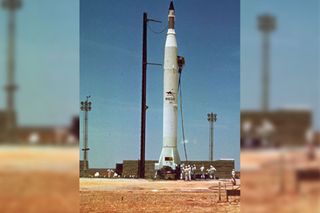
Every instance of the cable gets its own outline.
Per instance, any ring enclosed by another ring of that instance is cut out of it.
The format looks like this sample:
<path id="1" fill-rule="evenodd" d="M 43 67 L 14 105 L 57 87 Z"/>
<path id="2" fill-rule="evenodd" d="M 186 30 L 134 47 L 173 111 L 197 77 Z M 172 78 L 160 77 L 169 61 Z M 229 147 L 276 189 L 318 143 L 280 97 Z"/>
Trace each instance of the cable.
<path id="1" fill-rule="evenodd" d="M 188 162 L 187 154 L 186 145 L 185 137 L 184 124 L 183 115 L 182 100 L 182 93 L 181 78 L 181 71 L 179 77 L 179 82 L 178 86 L 180 98 L 180 105 L 181 121 L 182 125 L 181 126 L 182 130 L 183 144 L 185 156 L 186 162 Z"/>
<path id="2" fill-rule="evenodd" d="M 155 34 L 161 34 L 162 33 L 167 29 L 168 25 L 166 25 L 164 29 L 160 31 L 155 31 L 150 27 L 151 26 L 147 24 L 149 30 Z"/>

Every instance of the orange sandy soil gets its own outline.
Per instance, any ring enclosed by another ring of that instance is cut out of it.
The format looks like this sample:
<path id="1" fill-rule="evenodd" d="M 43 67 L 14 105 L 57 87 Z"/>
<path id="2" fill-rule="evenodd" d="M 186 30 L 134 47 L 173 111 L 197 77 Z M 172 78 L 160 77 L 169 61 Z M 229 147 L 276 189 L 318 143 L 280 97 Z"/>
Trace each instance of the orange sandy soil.
<path id="1" fill-rule="evenodd" d="M 320 169 L 320 149 L 317 150 L 316 159 L 310 162 L 306 157 L 305 150 L 301 149 L 292 149 L 290 150 L 271 150 L 249 151 L 241 151 L 241 177 L 242 183 L 241 208 L 241 212 L 248 213 L 285 213 L 289 212 L 318 213 L 320 212 L 320 180 L 297 182 L 295 177 L 295 173 L 298 169 L 309 168 Z M 300 187 L 299 191 L 297 188 L 297 183 Z"/>
<path id="2" fill-rule="evenodd" d="M 192 181 L 188 182 L 182 181 L 158 181 L 148 180 L 126 179 L 86 179 L 82 178 L 80 181 L 80 196 L 81 194 L 80 209 L 81 212 L 157 212 L 161 213 L 164 212 L 219 212 L 240 212 L 240 197 L 230 197 L 227 203 L 224 188 L 226 183 L 226 188 L 232 188 L 229 180 L 225 181 L 221 181 L 221 201 L 219 201 L 218 192 L 218 181 Z"/>
<path id="3" fill-rule="evenodd" d="M 68 147 L 40 147 L 0 146 L 0 213 L 10 212 L 25 213 L 31 213 L 44 212 L 48 213 L 71 212 L 79 212 L 79 207 L 78 154 L 79 152 L 77 147 L 72 148 Z"/>

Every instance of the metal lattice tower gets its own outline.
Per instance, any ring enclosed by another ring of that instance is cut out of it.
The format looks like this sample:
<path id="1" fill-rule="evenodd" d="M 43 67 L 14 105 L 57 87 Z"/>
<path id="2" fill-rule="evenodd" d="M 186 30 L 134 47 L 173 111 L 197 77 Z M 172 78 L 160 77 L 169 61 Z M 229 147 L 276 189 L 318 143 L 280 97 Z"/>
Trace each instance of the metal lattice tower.
<path id="1" fill-rule="evenodd" d="M 6 126 L 8 135 L 8 139 L 12 142 L 15 141 L 16 129 L 15 103 L 14 102 L 14 92 L 16 91 L 17 87 L 15 83 L 15 77 L 14 79 L 15 73 L 15 13 L 22 5 L 22 0 L 2 0 L 2 7 L 8 11 L 8 40 L 7 45 L 8 43 L 7 56 L 7 82 L 5 88 L 7 94 L 6 101 L 6 116 L 7 114 L 6 122 Z"/>
<path id="2" fill-rule="evenodd" d="M 214 122 L 218 121 L 217 120 L 217 114 L 211 112 L 207 114 L 208 118 L 207 119 L 209 122 L 209 160 L 212 161 L 214 160 L 213 152 L 214 148 Z"/>
<path id="3" fill-rule="evenodd" d="M 275 17 L 274 17 L 270 15 L 263 15 L 258 17 L 258 28 L 262 33 L 262 78 L 261 76 L 262 84 L 261 105 L 261 110 L 264 111 L 268 111 L 269 109 L 269 95 L 270 73 L 270 33 L 274 30 L 276 26 L 276 22 Z"/>
<path id="4" fill-rule="evenodd" d="M 92 96 L 86 96 L 86 101 L 81 101 L 81 105 L 80 110 L 84 112 L 84 126 L 83 135 L 84 145 L 83 149 L 82 149 L 84 153 L 83 164 L 83 170 L 86 171 L 88 170 L 88 150 L 89 152 L 88 143 L 88 112 L 91 111 L 92 107 L 91 106 L 92 103 L 89 100 L 89 98 Z"/>

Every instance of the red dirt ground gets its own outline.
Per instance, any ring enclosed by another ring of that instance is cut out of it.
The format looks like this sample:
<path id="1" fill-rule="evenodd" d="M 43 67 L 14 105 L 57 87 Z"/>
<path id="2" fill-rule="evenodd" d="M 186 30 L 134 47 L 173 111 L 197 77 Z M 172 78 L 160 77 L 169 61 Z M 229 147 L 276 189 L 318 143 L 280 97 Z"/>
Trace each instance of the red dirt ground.
<path id="1" fill-rule="evenodd" d="M 2 146 L 0 149 L 0 210 L 1 213 L 11 212 L 24 213 L 31 213 L 44 212 L 49 213 L 70 212 L 79 212 L 79 206 L 78 151 L 77 147 L 72 148 L 34 147 L 12 147 Z"/>
<path id="2" fill-rule="evenodd" d="M 235 197 L 229 198 L 229 202 L 226 202 L 224 187 L 225 182 L 227 188 L 232 188 L 230 181 L 221 181 L 221 200 L 219 203 L 218 190 L 218 181 L 193 181 L 189 182 L 181 181 L 155 181 L 147 180 L 125 179 L 80 179 L 80 196 L 81 194 L 80 208 L 81 212 L 160 212 L 191 212 L 195 213 L 200 212 L 228 212 L 233 213 L 240 212 L 240 197 Z"/>

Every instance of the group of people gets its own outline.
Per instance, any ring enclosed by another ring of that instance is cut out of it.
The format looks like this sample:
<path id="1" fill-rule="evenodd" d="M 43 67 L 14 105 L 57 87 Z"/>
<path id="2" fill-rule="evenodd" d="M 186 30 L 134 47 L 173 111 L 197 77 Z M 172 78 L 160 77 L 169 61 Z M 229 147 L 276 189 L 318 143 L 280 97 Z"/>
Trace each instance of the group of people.
<path id="1" fill-rule="evenodd" d="M 120 177 L 121 176 L 116 173 L 118 172 L 113 171 L 115 170 L 109 169 L 107 171 L 107 177 L 109 178 L 113 177 L 114 178 Z"/>
<path id="2" fill-rule="evenodd" d="M 115 170 L 109 169 L 107 171 L 107 175 L 104 175 L 100 176 L 102 175 L 98 172 L 94 172 L 96 173 L 93 175 L 95 178 L 103 177 L 106 178 L 117 178 L 121 176 L 114 171 Z"/>
<path id="3" fill-rule="evenodd" d="M 191 181 L 192 178 L 195 179 L 195 172 L 196 168 L 195 164 L 193 165 L 187 165 L 181 164 L 180 167 L 180 179 L 183 180 L 183 179 L 187 181 Z"/>
<path id="4" fill-rule="evenodd" d="M 188 164 L 188 165 L 181 164 L 180 167 L 180 180 L 191 181 L 192 179 L 196 179 L 196 169 L 197 169 L 195 164 L 191 165 Z M 208 177 L 211 179 L 215 179 L 215 175 L 216 169 L 211 165 L 206 171 L 204 166 L 203 164 L 200 168 L 201 174 L 201 179 L 206 179 L 206 174 L 208 174 Z"/>
<path id="5" fill-rule="evenodd" d="M 209 168 L 209 169 L 206 170 L 208 175 L 209 175 L 210 180 L 211 179 L 215 179 L 215 173 L 216 171 L 215 166 L 214 168 L 211 164 Z M 204 169 L 205 169 L 203 165 L 200 169 L 202 174 L 201 175 L 201 179 L 205 179 Z"/>
<path id="6" fill-rule="evenodd" d="M 196 170 L 197 168 L 195 164 L 191 165 L 190 164 L 186 165 L 182 164 L 180 166 L 180 180 L 191 181 L 192 179 L 195 180 L 196 178 Z M 207 176 L 210 179 L 216 179 L 215 174 L 216 170 L 217 172 L 216 168 L 211 165 L 206 170 L 203 164 L 200 168 L 201 174 L 201 179 L 206 179 Z M 103 176 L 105 177 L 110 178 L 116 178 L 120 177 L 114 170 L 110 169 L 108 169 L 107 172 L 107 176 Z M 236 173 L 234 169 L 233 169 L 231 173 L 231 181 L 235 186 L 236 184 Z M 94 173 L 94 177 L 98 178 L 99 177 L 101 176 L 99 172 Z M 136 176 L 132 175 L 130 175 L 129 178 L 136 178 Z"/>

